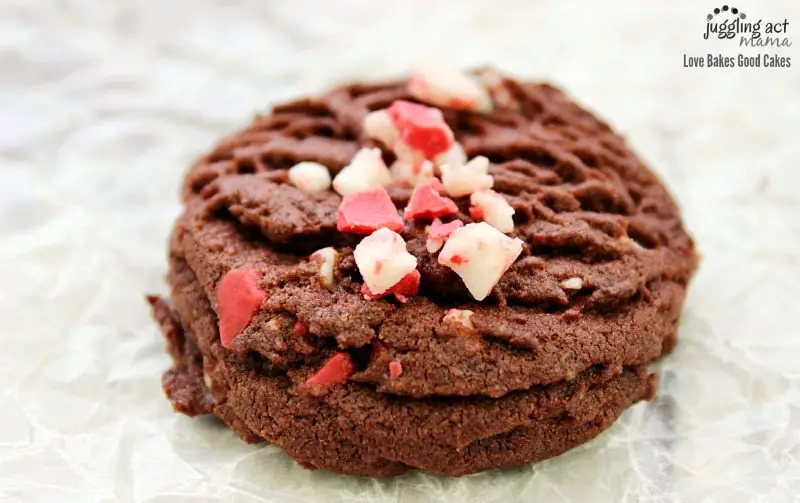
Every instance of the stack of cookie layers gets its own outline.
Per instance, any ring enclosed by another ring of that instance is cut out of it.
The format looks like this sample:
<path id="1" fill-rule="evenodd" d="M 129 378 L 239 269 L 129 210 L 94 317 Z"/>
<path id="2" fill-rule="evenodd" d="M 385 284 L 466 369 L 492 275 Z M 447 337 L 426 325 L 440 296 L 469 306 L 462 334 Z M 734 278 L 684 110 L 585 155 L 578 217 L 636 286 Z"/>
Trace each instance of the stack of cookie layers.
<path id="1" fill-rule="evenodd" d="M 176 410 L 192 415 L 215 413 L 247 442 L 274 442 L 304 466 L 352 474 L 390 476 L 415 468 L 442 475 L 460 475 L 490 468 L 523 464 L 556 455 L 597 435 L 633 403 L 651 397 L 656 385 L 646 366 L 672 348 L 685 289 L 697 262 L 693 244 L 666 189 L 611 129 L 551 86 L 495 77 L 506 99 L 488 112 L 442 107 L 444 118 L 468 157 L 487 156 L 495 189 L 514 209 L 514 228 L 508 235 L 523 241 L 523 251 L 484 300 L 476 302 L 459 277 L 426 248 L 426 222 L 405 221 L 401 234 L 421 276 L 419 294 L 404 301 L 365 298 L 352 251 L 363 237 L 337 231 L 337 211 L 343 198 L 333 190 L 307 192 L 289 182 L 288 170 L 302 160 L 321 163 L 335 176 L 364 147 L 383 147 L 364 133 L 364 116 L 401 100 L 415 101 L 406 81 L 341 87 L 324 96 L 280 105 L 219 145 L 190 170 L 182 193 L 187 207 L 175 227 L 170 244 L 171 301 L 149 298 L 167 340 L 175 365 L 164 375 L 164 387 Z M 219 285 L 224 275 L 236 269 L 258 271 L 263 301 L 231 347 L 223 347 L 219 334 Z M 346 380 L 319 392 L 305 385 L 335 355 L 345 352 L 354 365 Z M 308 257 L 325 246 L 337 250 L 331 284 L 320 282 L 320 262 Z M 399 212 L 407 205 L 413 187 L 396 183 L 386 188 Z M 459 221 L 472 222 L 468 198 L 455 198 Z M 451 311 L 471 313 L 467 323 L 452 323 Z M 395 154 L 383 148 L 384 162 L 392 164 Z"/>

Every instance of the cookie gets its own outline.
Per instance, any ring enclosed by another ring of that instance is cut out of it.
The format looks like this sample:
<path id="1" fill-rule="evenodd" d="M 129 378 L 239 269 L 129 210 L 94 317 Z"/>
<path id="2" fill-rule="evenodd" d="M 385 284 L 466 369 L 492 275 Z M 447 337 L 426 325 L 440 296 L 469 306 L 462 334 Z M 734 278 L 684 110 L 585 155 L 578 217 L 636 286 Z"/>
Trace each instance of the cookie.
<path id="1" fill-rule="evenodd" d="M 682 226 L 677 207 L 660 181 L 609 127 L 550 85 L 519 82 L 488 70 L 468 75 L 436 71 L 419 72 L 404 82 L 347 85 L 322 96 L 278 105 L 243 131 L 225 139 L 191 168 L 182 190 L 186 210 L 176 224 L 169 246 L 171 300 L 148 297 L 175 363 L 162 381 L 175 410 L 190 415 L 215 414 L 247 442 L 274 442 L 304 466 L 357 475 L 390 476 L 415 468 L 442 475 L 461 475 L 492 468 L 519 465 L 551 457 L 598 435 L 629 406 L 654 394 L 655 382 L 647 366 L 672 349 L 687 284 L 698 262 L 692 240 Z"/>

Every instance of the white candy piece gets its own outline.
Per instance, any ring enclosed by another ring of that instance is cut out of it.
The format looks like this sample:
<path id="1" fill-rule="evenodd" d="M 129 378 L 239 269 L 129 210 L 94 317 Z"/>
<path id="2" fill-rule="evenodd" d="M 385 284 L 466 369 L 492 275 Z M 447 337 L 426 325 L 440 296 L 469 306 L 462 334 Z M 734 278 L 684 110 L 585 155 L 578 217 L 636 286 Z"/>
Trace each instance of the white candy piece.
<path id="1" fill-rule="evenodd" d="M 363 148 L 357 152 L 350 164 L 337 174 L 333 181 L 333 187 L 336 192 L 343 196 L 348 194 L 365 191 L 380 186 L 387 186 L 392 182 L 390 171 L 383 161 L 381 150 L 377 148 Z"/>
<path id="2" fill-rule="evenodd" d="M 368 137 L 378 140 L 388 148 L 392 149 L 399 140 L 399 133 L 388 113 L 384 110 L 379 110 L 366 115 L 363 121 L 363 128 Z"/>
<path id="3" fill-rule="evenodd" d="M 478 173 L 483 174 L 488 174 L 490 164 L 488 159 L 484 156 L 476 156 L 464 165 L 466 167 Z"/>
<path id="4" fill-rule="evenodd" d="M 422 151 L 413 148 L 401 140 L 394 144 L 393 150 L 398 160 L 408 164 L 417 164 L 426 160 L 425 155 Z"/>
<path id="5" fill-rule="evenodd" d="M 505 272 L 522 252 L 523 242 L 517 238 L 513 239 L 507 236 L 485 222 L 469 224 L 454 231 L 448 239 L 438 257 L 438 262 L 451 269 L 460 276 L 465 285 L 475 299 L 480 301 L 486 298 Z"/>
<path id="6" fill-rule="evenodd" d="M 445 240 L 443 239 L 427 238 L 426 243 L 426 248 L 429 253 L 434 253 L 440 249 L 444 244 Z"/>
<path id="7" fill-rule="evenodd" d="M 486 69 L 478 73 L 477 78 L 489 92 L 494 103 L 499 106 L 515 110 L 518 110 L 520 105 L 518 101 L 512 94 L 509 89 L 505 87 L 503 80 L 503 76 L 494 70 L 490 69 Z"/>
<path id="8" fill-rule="evenodd" d="M 488 189 L 472 193 L 470 200 L 471 205 L 479 210 L 482 216 L 481 219 L 492 226 L 505 233 L 513 232 L 514 227 L 513 216 L 515 211 L 504 197 L 493 190 Z"/>
<path id="9" fill-rule="evenodd" d="M 474 312 L 470 310 L 449 309 L 443 318 L 443 323 L 452 325 L 463 331 L 471 331 L 475 329 L 472 319 Z"/>
<path id="10" fill-rule="evenodd" d="M 417 259 L 407 251 L 405 242 L 399 234 L 386 228 L 381 228 L 365 238 L 357 245 L 354 251 L 354 259 L 366 285 L 373 294 L 381 294 L 396 284 L 405 276 L 415 270 L 417 263 Z"/>
<path id="11" fill-rule="evenodd" d="M 560 282 L 560 286 L 564 289 L 571 290 L 578 290 L 582 289 L 583 285 L 583 280 L 578 277 L 574 277 L 566 279 Z"/>
<path id="12" fill-rule="evenodd" d="M 334 269 L 338 254 L 335 248 L 331 247 L 327 247 L 316 251 L 310 256 L 311 260 L 319 264 L 319 276 L 321 284 L 326 287 L 332 286 L 334 279 Z"/>
<path id="13" fill-rule="evenodd" d="M 320 163 L 312 162 L 300 162 L 291 167 L 288 171 L 288 178 L 291 183 L 302 190 L 308 192 L 318 192 L 326 190 L 331 187 L 331 177 L 328 168 Z"/>
<path id="14" fill-rule="evenodd" d="M 475 192 L 492 188 L 493 184 L 493 177 L 488 174 L 489 162 L 487 157 L 479 156 L 474 158 L 464 165 L 455 165 L 445 164 L 441 166 L 441 181 L 447 193 L 454 197 L 460 197 L 469 195 Z"/>
<path id="15" fill-rule="evenodd" d="M 434 165 L 429 161 L 423 161 L 413 164 L 398 159 L 392 165 L 390 169 L 393 181 L 406 181 L 415 186 L 433 177 L 434 177 Z"/>
<path id="16" fill-rule="evenodd" d="M 411 95 L 420 100 L 441 107 L 448 107 L 471 110 L 484 113 L 490 112 L 493 107 L 491 97 L 485 88 L 474 78 L 466 74 L 437 65 L 425 65 L 412 75 L 409 85 L 409 91 Z"/>
<path id="17" fill-rule="evenodd" d="M 467 161 L 467 157 L 461 144 L 455 141 L 452 146 L 448 150 L 437 155 L 433 160 L 437 166 L 441 166 L 445 164 L 451 165 L 464 165 Z"/>

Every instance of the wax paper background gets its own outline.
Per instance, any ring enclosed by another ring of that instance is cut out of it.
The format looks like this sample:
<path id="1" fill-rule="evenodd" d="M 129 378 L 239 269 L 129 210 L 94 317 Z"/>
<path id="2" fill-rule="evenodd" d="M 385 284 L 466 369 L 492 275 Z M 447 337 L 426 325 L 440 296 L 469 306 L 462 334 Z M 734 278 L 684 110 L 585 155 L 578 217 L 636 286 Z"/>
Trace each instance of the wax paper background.
<path id="1" fill-rule="evenodd" d="M 0 500 L 32 502 L 420 502 L 794 501 L 800 493 L 800 313 L 798 306 L 800 223 L 800 71 L 800 3 L 787 1 L 736 2 L 749 17 L 788 18 L 793 47 L 750 52 L 777 52 L 794 58 L 791 69 L 683 69 L 681 55 L 739 51 L 727 42 L 703 39 L 705 15 L 718 5 L 709 2 L 437 1 L 293 1 L 131 0 L 99 1 L 0 0 L 0 317 L 3 321 L 0 365 Z M 178 207 L 177 187 L 185 167 L 220 135 L 243 125 L 254 112 L 279 99 L 317 90 L 350 77 L 377 78 L 407 70 L 421 56 L 432 56 L 457 66 L 489 62 L 522 76 L 555 81 L 616 125 L 670 185 L 705 258 L 688 297 L 678 350 L 658 367 L 662 383 L 658 398 L 629 410 L 612 429 L 584 447 L 535 466 L 450 480 L 413 473 L 387 482 L 303 471 L 273 446 L 248 447 L 211 419 L 192 420 L 173 414 L 160 389 L 160 375 L 169 362 L 142 298 L 145 292 L 164 292 L 165 240 Z"/>

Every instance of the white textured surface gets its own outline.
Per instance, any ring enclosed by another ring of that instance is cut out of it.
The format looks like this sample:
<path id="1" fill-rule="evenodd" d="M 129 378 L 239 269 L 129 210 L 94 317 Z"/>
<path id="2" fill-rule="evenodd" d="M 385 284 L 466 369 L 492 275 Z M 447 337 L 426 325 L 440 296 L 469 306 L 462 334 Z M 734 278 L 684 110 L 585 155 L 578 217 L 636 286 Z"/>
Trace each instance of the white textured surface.
<path id="1" fill-rule="evenodd" d="M 0 367 L 0 500 L 32 502 L 150 502 L 451 501 L 455 502 L 792 501 L 800 492 L 800 286 L 800 146 L 800 71 L 800 3 L 777 0 L 734 4 L 753 17 L 789 18 L 795 46 L 780 52 L 794 57 L 793 69 L 682 69 L 682 55 L 715 52 L 724 45 L 701 39 L 708 2 L 573 2 L 371 1 L 51 0 L 0 0 L 0 319 L 4 320 Z M 412 474 L 388 482 L 343 477 L 300 469 L 274 447 L 249 447 L 212 422 L 173 415 L 158 382 L 169 361 L 142 299 L 143 292 L 164 290 L 165 240 L 178 209 L 177 188 L 186 165 L 218 136 L 244 124 L 254 111 L 278 99 L 324 88 L 332 82 L 356 76 L 375 78 L 405 70 L 420 57 L 432 55 L 457 65 L 490 62 L 520 75 L 553 80 L 615 124 L 671 185 L 705 258 L 690 292 L 678 350 L 658 368 L 663 381 L 658 399 L 628 411 L 617 425 L 587 446 L 536 466 L 452 480 Z"/>

